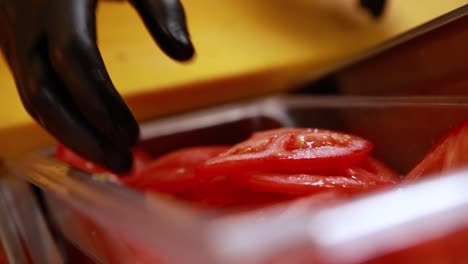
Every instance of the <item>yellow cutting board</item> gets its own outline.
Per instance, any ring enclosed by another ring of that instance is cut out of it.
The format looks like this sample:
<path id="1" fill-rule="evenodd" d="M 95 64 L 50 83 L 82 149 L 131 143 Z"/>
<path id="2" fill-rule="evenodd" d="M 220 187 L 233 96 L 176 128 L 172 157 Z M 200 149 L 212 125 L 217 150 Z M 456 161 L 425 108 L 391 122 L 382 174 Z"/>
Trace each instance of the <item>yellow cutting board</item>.
<path id="1" fill-rule="evenodd" d="M 113 81 L 139 120 L 194 108 L 281 90 L 323 71 L 341 59 L 353 55 L 402 32 L 468 3 L 468 0 L 389 0 L 385 16 L 379 21 L 373 21 L 368 14 L 356 7 L 356 0 L 297 0 L 283 1 L 261 0 L 234 0 L 230 1 L 208 0 L 184 0 L 190 30 L 197 54 L 192 62 L 184 64 L 177 63 L 167 58 L 152 41 L 134 10 L 126 3 L 101 2 L 98 12 L 98 32 L 101 51 Z M 52 143 L 51 137 L 35 124 L 23 109 L 15 90 L 14 83 L 4 62 L 0 60 L 0 156 L 10 156 Z"/>

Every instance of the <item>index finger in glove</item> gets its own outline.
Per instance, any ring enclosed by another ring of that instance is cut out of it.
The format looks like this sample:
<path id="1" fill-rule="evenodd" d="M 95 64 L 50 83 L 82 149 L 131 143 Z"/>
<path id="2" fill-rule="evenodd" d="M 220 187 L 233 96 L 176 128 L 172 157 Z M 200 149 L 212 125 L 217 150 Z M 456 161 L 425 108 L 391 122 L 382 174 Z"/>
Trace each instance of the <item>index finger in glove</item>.
<path id="1" fill-rule="evenodd" d="M 164 52 L 173 59 L 180 61 L 185 61 L 191 58 L 195 52 L 189 36 L 184 9 L 178 0 L 131 0 L 131 2 L 139 14 L 153 38 Z"/>
<path id="2" fill-rule="evenodd" d="M 116 90 L 108 74 L 104 63 L 96 43 L 95 16 L 96 0 L 66 1 L 58 0 L 52 13 L 48 27 L 50 59 L 54 69 L 58 74 L 63 82 L 66 90 L 88 123 L 97 131 L 114 144 L 122 148 L 128 148 L 137 142 L 139 132 L 138 125 L 126 104 Z"/>

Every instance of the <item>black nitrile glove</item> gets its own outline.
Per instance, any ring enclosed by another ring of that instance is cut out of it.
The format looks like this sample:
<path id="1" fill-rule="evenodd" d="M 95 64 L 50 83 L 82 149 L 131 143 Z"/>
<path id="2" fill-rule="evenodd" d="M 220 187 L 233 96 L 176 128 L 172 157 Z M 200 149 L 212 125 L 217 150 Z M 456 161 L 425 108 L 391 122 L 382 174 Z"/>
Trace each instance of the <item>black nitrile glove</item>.
<path id="1" fill-rule="evenodd" d="M 361 7 L 366 9 L 371 13 L 374 18 L 378 18 L 383 14 L 385 7 L 386 1 L 384 0 L 359 0 L 359 3 Z"/>
<path id="2" fill-rule="evenodd" d="M 139 129 L 134 117 L 118 93 L 109 77 L 96 43 L 95 15 L 97 0 L 0 0 L 0 46 L 13 73 L 17 88 L 24 106 L 33 118 L 61 142 L 79 154 L 116 172 L 126 172 L 131 166 L 131 147 L 138 141 Z M 194 51 L 187 32 L 184 10 L 178 0 L 131 0 L 132 4 L 138 12 L 152 36 L 164 52 L 174 59 L 181 61 L 190 59 Z"/>

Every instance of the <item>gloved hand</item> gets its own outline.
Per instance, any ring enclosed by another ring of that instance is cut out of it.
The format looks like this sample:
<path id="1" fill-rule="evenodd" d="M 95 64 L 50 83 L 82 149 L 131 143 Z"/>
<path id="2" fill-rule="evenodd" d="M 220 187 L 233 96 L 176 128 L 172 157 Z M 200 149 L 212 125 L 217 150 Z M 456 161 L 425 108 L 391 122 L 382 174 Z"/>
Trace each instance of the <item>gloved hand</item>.
<path id="1" fill-rule="evenodd" d="M 96 43 L 95 13 L 97 0 L 0 0 L 0 46 L 12 71 L 23 105 L 33 118 L 61 142 L 79 154 L 116 172 L 126 172 L 131 166 L 131 147 L 136 143 L 139 133 L 139 128 L 132 114 L 116 90 L 107 72 Z M 152 36 L 164 52 L 175 60 L 183 61 L 191 58 L 194 52 L 187 30 L 184 11 L 178 0 L 131 0 L 131 4 L 138 12 Z"/>

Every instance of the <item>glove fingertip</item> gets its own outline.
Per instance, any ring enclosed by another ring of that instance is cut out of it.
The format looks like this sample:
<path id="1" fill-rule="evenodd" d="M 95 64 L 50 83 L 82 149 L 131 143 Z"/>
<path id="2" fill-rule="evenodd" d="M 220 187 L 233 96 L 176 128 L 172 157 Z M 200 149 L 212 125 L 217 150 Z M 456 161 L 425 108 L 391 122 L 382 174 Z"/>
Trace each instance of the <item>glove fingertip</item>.
<path id="1" fill-rule="evenodd" d="M 172 58 L 178 61 L 187 61 L 193 58 L 195 51 L 193 46 L 191 42 L 182 43 L 180 40 L 178 45 L 174 45 L 169 52 L 171 57 Z"/>
<path id="2" fill-rule="evenodd" d="M 188 30 L 185 12 L 179 0 L 141 0 L 132 2 L 153 38 L 164 52 L 166 54 L 173 59 L 181 62 L 190 60 L 194 55 L 195 51 Z"/>
<path id="3" fill-rule="evenodd" d="M 384 12 L 385 8 L 386 2 L 385 0 L 360 0 L 359 2 L 361 7 L 366 9 L 371 13 L 374 18 L 378 18 L 382 16 Z"/>
<path id="4" fill-rule="evenodd" d="M 118 133 L 119 137 L 115 140 L 123 139 L 126 139 L 126 142 L 123 142 L 122 146 L 125 147 L 132 147 L 138 143 L 140 134 L 140 131 L 138 123 L 134 120 L 132 120 L 132 122 L 125 127 L 121 128 L 121 131 L 124 130 L 124 132 Z"/>
<path id="5" fill-rule="evenodd" d="M 133 159 L 132 155 L 130 151 L 131 150 L 123 151 L 117 151 L 113 151 L 107 152 L 105 157 L 104 158 L 103 163 L 105 167 L 116 173 L 120 174 L 128 172 L 132 167 Z"/>
<path id="6" fill-rule="evenodd" d="M 167 38 L 171 42 L 166 51 L 170 57 L 176 60 L 181 61 L 186 61 L 192 58 L 195 52 L 194 47 L 190 38 L 188 32 L 183 23 L 173 23 L 172 27 L 168 27 Z"/>

